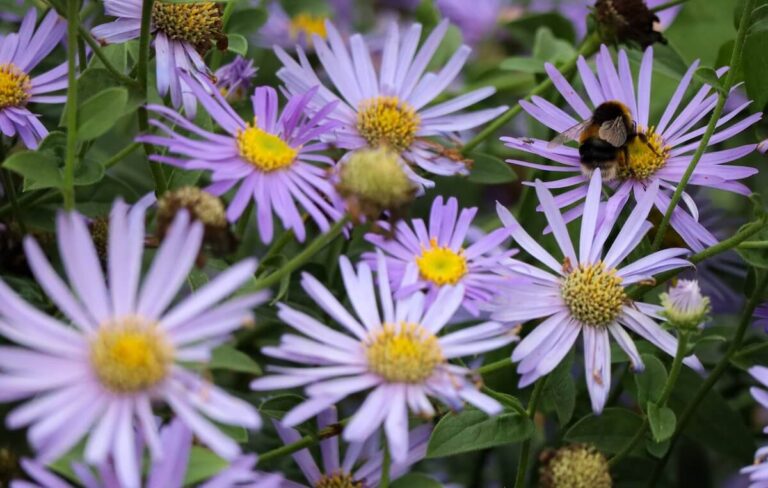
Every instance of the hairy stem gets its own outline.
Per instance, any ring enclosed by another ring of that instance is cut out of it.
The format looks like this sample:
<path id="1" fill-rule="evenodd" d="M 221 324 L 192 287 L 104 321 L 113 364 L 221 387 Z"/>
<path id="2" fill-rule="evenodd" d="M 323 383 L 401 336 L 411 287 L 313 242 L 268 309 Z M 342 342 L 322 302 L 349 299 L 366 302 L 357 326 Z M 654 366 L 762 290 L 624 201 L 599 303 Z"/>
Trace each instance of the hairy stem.
<path id="1" fill-rule="evenodd" d="M 672 215 L 681 198 L 694 171 L 709 145 L 709 141 L 714 134 L 718 122 L 722 114 L 730 90 L 736 81 L 741 61 L 742 51 L 747 32 L 747 28 L 751 22 L 751 14 L 754 4 L 754 0 L 746 0 L 731 58 L 729 65 L 729 70 L 726 76 L 721 90 L 718 94 L 717 104 L 711 116 L 705 132 L 680 182 L 676 187 L 668 207 L 658 228 L 652 247 L 653 252 L 661 248 Z"/>
<path id="2" fill-rule="evenodd" d="M 752 317 L 755 309 L 761 301 L 768 284 L 768 273 L 764 273 L 760 278 L 749 300 L 745 306 L 740 322 L 729 347 L 724 355 L 702 384 L 691 401 L 686 406 L 679 418 L 675 431 L 671 439 L 668 452 L 657 464 L 652 476 L 649 486 L 655 486 L 661 476 L 668 461 L 682 433 L 702 401 L 726 370 L 732 358 L 737 354 L 749 325 L 752 321 Z"/>
<path id="3" fill-rule="evenodd" d="M 532 438 L 531 436 L 522 443 L 518 464 L 518 469 L 514 488 L 522 488 L 525 484 L 531 448 Z M 534 387 L 527 409 L 527 413 L 529 418 L 533 419 L 545 385 L 548 376 L 544 376 L 537 381 Z"/>
<path id="4" fill-rule="evenodd" d="M 63 176 L 62 195 L 65 209 L 71 210 L 75 207 L 74 184 L 74 174 L 77 152 L 77 118 L 78 106 L 77 83 L 77 63 L 78 25 L 79 0 L 67 0 L 67 40 L 68 78 L 66 118 L 67 126 L 66 141 L 65 164 Z"/>
<path id="5" fill-rule="evenodd" d="M 383 457 L 381 469 L 381 476 L 379 484 L 379 488 L 388 488 L 389 484 L 390 477 L 391 457 L 389 446 L 385 439 L 383 447 Z"/>
<path id="6" fill-rule="evenodd" d="M 320 430 L 314 434 L 306 435 L 297 441 L 266 452 L 260 455 L 258 459 L 259 464 L 268 461 L 286 456 L 294 453 L 302 449 L 310 447 L 315 444 L 324 439 L 330 438 L 339 435 L 342 431 L 344 425 L 349 422 L 349 419 L 345 419 L 338 423 L 331 425 Z"/>

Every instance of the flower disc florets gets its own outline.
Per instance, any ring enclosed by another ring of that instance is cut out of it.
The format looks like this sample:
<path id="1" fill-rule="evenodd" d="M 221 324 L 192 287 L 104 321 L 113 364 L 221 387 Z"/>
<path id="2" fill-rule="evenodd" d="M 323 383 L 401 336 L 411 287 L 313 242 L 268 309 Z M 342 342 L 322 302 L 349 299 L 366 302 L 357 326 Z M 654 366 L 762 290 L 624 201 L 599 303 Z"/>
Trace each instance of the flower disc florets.
<path id="1" fill-rule="evenodd" d="M 627 297 L 621 284 L 622 280 L 617 276 L 615 270 L 607 270 L 602 262 L 590 265 L 582 265 L 568 273 L 563 280 L 561 287 L 562 296 L 573 317 L 585 325 L 599 327 L 607 326 L 617 318 Z"/>
<path id="2" fill-rule="evenodd" d="M 315 483 L 314 488 L 365 488 L 362 481 L 355 481 L 352 475 L 348 473 L 340 471 L 338 471 L 331 474 L 324 475 Z"/>
<path id="3" fill-rule="evenodd" d="M 291 39 L 295 41 L 302 38 L 311 45 L 312 38 L 315 34 L 324 40 L 327 35 L 325 23 L 327 19 L 320 15 L 315 15 L 311 13 L 303 12 L 291 18 L 289 27 Z"/>
<path id="4" fill-rule="evenodd" d="M 13 64 L 0 64 L 0 109 L 11 107 L 20 107 L 26 105 L 30 97 L 31 83 L 30 77 L 23 71 Z"/>
<path id="5" fill-rule="evenodd" d="M 188 42 L 201 54 L 206 53 L 214 44 L 220 49 L 226 49 L 226 36 L 223 31 L 222 13 L 219 5 L 213 2 L 193 3 L 171 3 L 157 0 L 153 5 L 152 16 L 152 21 L 155 27 L 166 34 L 170 39 Z"/>
<path id="6" fill-rule="evenodd" d="M 128 316 L 111 323 L 102 324 L 91 341 L 90 352 L 90 360 L 98 379 L 105 388 L 116 393 L 129 394 L 149 389 L 164 379 L 169 373 L 173 356 L 172 347 L 157 324 L 149 323 L 139 316 Z"/>
<path id="7" fill-rule="evenodd" d="M 652 176 L 665 165 L 668 159 L 670 149 L 665 144 L 660 135 L 655 132 L 653 127 L 644 132 L 641 131 L 642 137 L 636 137 L 627 145 L 628 155 L 628 160 L 623 162 L 618 167 L 617 176 L 621 179 L 626 180 L 630 179 L 640 181 L 644 181 L 648 179 Z"/>
<path id="8" fill-rule="evenodd" d="M 612 488 L 612 481 L 608 463 L 605 457 L 592 446 L 579 444 L 561 448 L 554 452 L 545 453 L 542 457 L 542 466 L 540 470 L 539 487 L 544 488 Z"/>
<path id="9" fill-rule="evenodd" d="M 246 129 L 239 131 L 236 137 L 238 147 L 241 157 L 258 169 L 267 173 L 289 167 L 293 164 L 299 151 L 290 146 L 278 136 L 265 131 L 254 125 L 249 125 Z"/>
<path id="10" fill-rule="evenodd" d="M 468 270 L 467 263 L 462 251 L 457 252 L 448 247 L 438 245 L 436 240 L 432 239 L 429 248 L 423 248 L 421 256 L 415 259 L 421 275 L 424 279 L 432 282 L 440 286 L 450 284 L 452 285 L 458 283 Z"/>
<path id="11" fill-rule="evenodd" d="M 420 119 L 414 108 L 407 103 L 394 96 L 380 96 L 360 102 L 357 118 L 357 126 L 360 133 L 366 140 L 371 147 L 388 146 L 400 152 L 412 145 L 420 124 Z"/>
<path id="12" fill-rule="evenodd" d="M 437 366 L 444 362 L 441 348 L 435 335 L 418 324 L 401 322 L 396 324 L 384 324 L 381 329 L 371 334 L 370 341 L 366 346 L 366 356 L 368 361 L 369 369 L 389 382 L 396 383 L 422 383 L 430 377 Z"/>

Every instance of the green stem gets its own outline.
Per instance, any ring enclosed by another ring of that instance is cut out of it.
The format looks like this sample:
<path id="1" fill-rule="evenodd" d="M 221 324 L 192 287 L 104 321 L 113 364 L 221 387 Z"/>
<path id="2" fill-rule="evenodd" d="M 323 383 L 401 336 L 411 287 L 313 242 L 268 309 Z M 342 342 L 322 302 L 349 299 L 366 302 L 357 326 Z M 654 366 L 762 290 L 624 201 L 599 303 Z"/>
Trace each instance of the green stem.
<path id="1" fill-rule="evenodd" d="M 302 266 L 318 252 L 336 238 L 341 232 L 348 221 L 346 217 L 335 223 L 328 232 L 319 236 L 302 251 L 276 271 L 262 278 L 257 279 L 253 285 L 243 288 L 243 292 L 253 292 L 268 288 L 280 282 L 283 278 Z"/>
<path id="2" fill-rule="evenodd" d="M 15 219 L 18 223 L 19 227 L 23 234 L 27 234 L 26 226 L 22 218 L 15 187 L 13 181 L 9 172 L 4 169 L 0 169 L 0 179 L 2 179 L 2 185 L 10 201 L 11 206 Z"/>
<path id="3" fill-rule="evenodd" d="M 78 110 L 77 79 L 77 52 L 78 36 L 77 23 L 79 7 L 79 0 L 67 0 L 67 40 L 68 78 L 66 119 L 67 125 L 65 163 L 63 178 L 62 195 L 65 209 L 72 210 L 75 204 L 74 187 L 74 171 L 76 162 L 77 142 L 77 114 Z"/>
<path id="4" fill-rule="evenodd" d="M 514 488 L 523 488 L 526 480 L 527 468 L 530 456 L 532 437 L 530 437 L 522 443 L 517 469 L 518 468 Z M 537 381 L 534 387 L 527 409 L 528 418 L 533 419 L 545 385 L 548 376 L 545 376 Z"/>
<path id="5" fill-rule="evenodd" d="M 508 367 L 513 365 L 510 356 L 501 360 L 486 364 L 482 366 L 477 369 L 477 373 L 483 376 Z"/>
<path id="6" fill-rule="evenodd" d="M 381 469 L 381 476 L 379 484 L 379 488 L 388 488 L 390 478 L 391 456 L 390 450 L 387 442 L 385 439 L 383 449 L 383 459 Z"/>
<path id="7" fill-rule="evenodd" d="M 649 486 L 655 486 L 661 476 L 675 446 L 685 428 L 700 404 L 728 367 L 732 359 L 738 352 L 747 329 L 752 320 L 754 311 L 761 301 L 768 284 L 768 271 L 759 280 L 751 296 L 744 309 L 740 322 L 729 347 L 724 355 L 699 388 L 692 400 L 688 403 L 679 418 L 666 455 L 657 465 L 653 473 Z"/>
<path id="8" fill-rule="evenodd" d="M 345 419 L 338 423 L 331 425 L 320 430 L 316 433 L 305 436 L 293 443 L 285 445 L 259 455 L 258 462 L 259 464 L 286 456 L 294 453 L 302 449 L 310 447 L 322 440 L 336 436 L 342 432 L 343 428 L 349 421 L 349 419 Z"/>
<path id="9" fill-rule="evenodd" d="M 122 160 L 135 150 L 141 146 L 141 144 L 136 142 L 132 142 L 119 151 L 115 154 L 103 164 L 103 168 L 107 169 L 113 166 Z"/>
<path id="10" fill-rule="evenodd" d="M 668 207 L 658 228 L 652 247 L 653 251 L 659 250 L 662 244 L 673 213 L 682 196 L 687 185 L 696 167 L 709 145 L 710 140 L 716 130 L 716 126 L 724 109 L 725 103 L 731 88 L 736 81 L 741 61 L 742 51 L 747 32 L 747 28 L 751 21 L 751 13 L 755 0 L 746 0 L 729 65 L 729 70 L 726 76 L 721 90 L 718 95 L 718 100 L 714 111 L 711 116 L 705 132 L 680 182 L 676 187 Z"/>
<path id="11" fill-rule="evenodd" d="M 674 357 L 670 371 L 659 399 L 657 405 L 661 407 L 665 407 L 673 390 L 678 378 L 688 345 L 689 337 L 689 331 L 681 331 L 678 341 L 676 353 Z M 625 446 L 622 450 L 609 460 L 609 466 L 613 466 L 626 456 L 630 454 L 637 446 L 642 441 L 649 426 L 649 421 L 647 415 L 642 419 L 644 420 L 633 437 Z"/>
<path id="12" fill-rule="evenodd" d="M 739 244 L 738 248 L 743 249 L 768 249 L 768 241 L 746 241 Z"/>
<path id="13" fill-rule="evenodd" d="M 139 84 L 139 89 L 145 102 L 147 101 L 148 87 L 148 71 L 151 34 L 150 30 L 151 26 L 151 19 L 154 0 L 143 0 L 140 36 L 139 43 L 139 57 L 137 65 L 137 76 Z M 148 161 L 155 185 L 155 193 L 159 197 L 167 191 L 167 182 L 161 166 L 159 163 Z M 145 134 L 149 133 L 148 113 L 144 104 L 138 108 L 138 120 L 140 131 Z M 154 150 L 152 144 L 144 143 L 143 147 L 148 158 L 153 154 Z"/>
<path id="14" fill-rule="evenodd" d="M 491 123 L 486 126 L 482 131 L 464 145 L 462 149 L 462 154 L 467 155 L 485 140 L 493 135 L 508 122 L 521 112 L 522 108 L 519 101 L 513 106 Z M 583 42 L 577 54 L 565 64 L 558 68 L 566 76 L 576 67 L 579 56 L 583 56 L 587 57 L 599 50 L 600 40 L 596 33 L 591 33 Z M 523 100 L 529 101 L 534 96 L 540 95 L 550 88 L 553 84 L 552 79 L 548 77 L 537 85 Z"/>

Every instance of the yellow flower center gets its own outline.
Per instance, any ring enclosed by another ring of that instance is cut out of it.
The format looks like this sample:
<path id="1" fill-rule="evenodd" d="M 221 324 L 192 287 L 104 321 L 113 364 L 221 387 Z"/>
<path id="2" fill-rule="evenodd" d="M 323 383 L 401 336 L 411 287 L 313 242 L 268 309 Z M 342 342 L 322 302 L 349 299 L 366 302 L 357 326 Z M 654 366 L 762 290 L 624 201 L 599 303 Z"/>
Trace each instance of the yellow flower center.
<path id="1" fill-rule="evenodd" d="M 340 471 L 331 474 L 323 475 L 315 485 L 315 488 L 364 488 L 363 482 L 354 480 L 351 474 Z"/>
<path id="2" fill-rule="evenodd" d="M 257 168 L 265 172 L 270 172 L 284 168 L 292 165 L 298 153 L 298 151 L 290 146 L 280 138 L 261 129 L 254 125 L 249 124 L 247 128 L 239 132 L 236 138 L 240 155 L 251 164 Z"/>
<path id="3" fill-rule="evenodd" d="M 433 238 L 431 241 L 431 248 L 422 248 L 422 254 L 415 259 L 421 275 L 424 279 L 432 282 L 440 286 L 449 284 L 453 285 L 459 282 L 468 271 L 466 259 L 463 254 L 463 250 L 458 252 L 454 251 L 448 247 L 442 247 L 437 245 L 437 241 Z"/>
<path id="4" fill-rule="evenodd" d="M 303 12 L 298 14 L 291 19 L 289 28 L 290 36 L 293 40 L 297 40 L 301 35 L 307 43 L 311 44 L 313 35 L 317 35 L 324 40 L 327 36 L 325 23 L 326 17 Z"/>
<path id="5" fill-rule="evenodd" d="M 418 324 L 401 322 L 397 324 L 384 324 L 382 329 L 371 334 L 370 341 L 366 349 L 366 354 L 370 370 L 390 383 L 421 383 L 430 377 L 436 367 L 444 362 L 441 348 L 435 335 Z"/>
<path id="6" fill-rule="evenodd" d="M 152 16 L 152 21 L 155 27 L 166 34 L 169 38 L 190 43 L 201 53 L 206 53 L 215 43 L 221 48 L 221 43 L 226 42 L 226 36 L 223 31 L 222 13 L 219 5 L 213 2 L 193 3 L 169 3 L 157 0 L 153 5 Z M 226 49 L 226 44 L 222 47 Z"/>
<path id="7" fill-rule="evenodd" d="M 132 393 L 149 389 L 164 379 L 168 374 L 173 358 L 173 348 L 157 325 L 146 321 L 140 317 L 130 316 L 115 322 L 101 325 L 90 345 L 90 359 L 98 378 L 104 387 L 116 393 Z"/>
<path id="8" fill-rule="evenodd" d="M 616 269 L 607 270 L 602 262 L 591 265 L 578 267 L 569 273 L 562 282 L 561 289 L 562 296 L 573 317 L 584 325 L 599 327 L 607 326 L 617 318 L 627 297 L 621 284 L 623 280 L 616 275 Z"/>
<path id="9" fill-rule="evenodd" d="M 608 463 L 605 457 L 593 447 L 584 445 L 573 445 L 559 449 L 546 463 L 541 469 L 539 486 L 543 488 L 609 488 L 613 486 Z"/>
<path id="10" fill-rule="evenodd" d="M 644 135 L 644 137 L 635 137 L 628 144 L 628 161 L 622 161 L 618 168 L 618 177 L 625 180 L 630 179 L 642 181 L 646 180 L 665 165 L 668 158 L 670 148 L 664 144 L 662 137 L 654 131 L 653 126 L 646 131 L 638 129 L 639 133 Z"/>
<path id="11" fill-rule="evenodd" d="M 357 125 L 359 133 L 364 137 L 370 146 L 375 147 L 386 145 L 400 152 L 409 147 L 413 142 L 420 123 L 420 119 L 415 110 L 405 101 L 401 101 L 395 96 L 388 97 L 382 96 L 363 101 L 358 108 Z"/>
<path id="12" fill-rule="evenodd" d="M 12 64 L 0 64 L 0 110 L 9 107 L 17 107 L 25 105 L 28 101 L 30 97 L 31 83 L 30 77 L 22 70 Z"/>

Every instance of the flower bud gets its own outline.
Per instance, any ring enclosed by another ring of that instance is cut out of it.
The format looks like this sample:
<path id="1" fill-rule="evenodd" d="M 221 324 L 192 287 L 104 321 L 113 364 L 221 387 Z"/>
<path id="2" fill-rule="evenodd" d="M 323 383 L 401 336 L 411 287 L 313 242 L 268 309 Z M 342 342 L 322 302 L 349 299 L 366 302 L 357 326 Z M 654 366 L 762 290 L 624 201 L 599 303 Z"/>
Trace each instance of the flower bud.
<path id="1" fill-rule="evenodd" d="M 604 455 L 591 445 L 581 444 L 574 444 L 555 450 L 547 450 L 540 456 L 541 466 L 539 476 L 539 487 L 544 488 L 612 488 L 612 482 L 608 462 Z"/>
<path id="2" fill-rule="evenodd" d="M 661 303 L 664 308 L 662 313 L 673 327 L 684 329 L 695 329 L 705 322 L 710 311 L 710 299 L 702 294 L 697 280 L 678 280 L 667 292 L 661 294 Z"/>
<path id="3" fill-rule="evenodd" d="M 666 44 L 666 40 L 659 31 L 659 19 L 647 6 L 644 0 L 597 0 L 594 7 L 594 14 L 600 34 L 604 41 L 612 43 L 627 43 L 634 42 L 644 48 L 656 43 Z"/>
<path id="4" fill-rule="evenodd" d="M 404 163 L 396 151 L 386 147 L 380 147 L 373 149 L 362 149 L 355 152 L 341 165 L 337 187 L 340 194 L 346 199 L 349 212 L 354 219 L 359 220 L 360 214 L 372 220 L 377 219 L 383 211 L 388 210 L 396 212 L 402 209 L 414 199 L 417 187 L 406 173 Z"/>
<path id="5" fill-rule="evenodd" d="M 217 252 L 230 252 L 234 247 L 235 241 L 234 236 L 230 233 L 229 224 L 227 220 L 225 207 L 220 199 L 196 187 L 189 186 L 166 192 L 158 202 L 157 207 L 157 233 L 160 240 L 164 238 L 171 224 L 180 210 L 185 209 L 190 215 L 191 220 L 196 220 L 204 224 L 204 243 L 211 245 Z"/>

